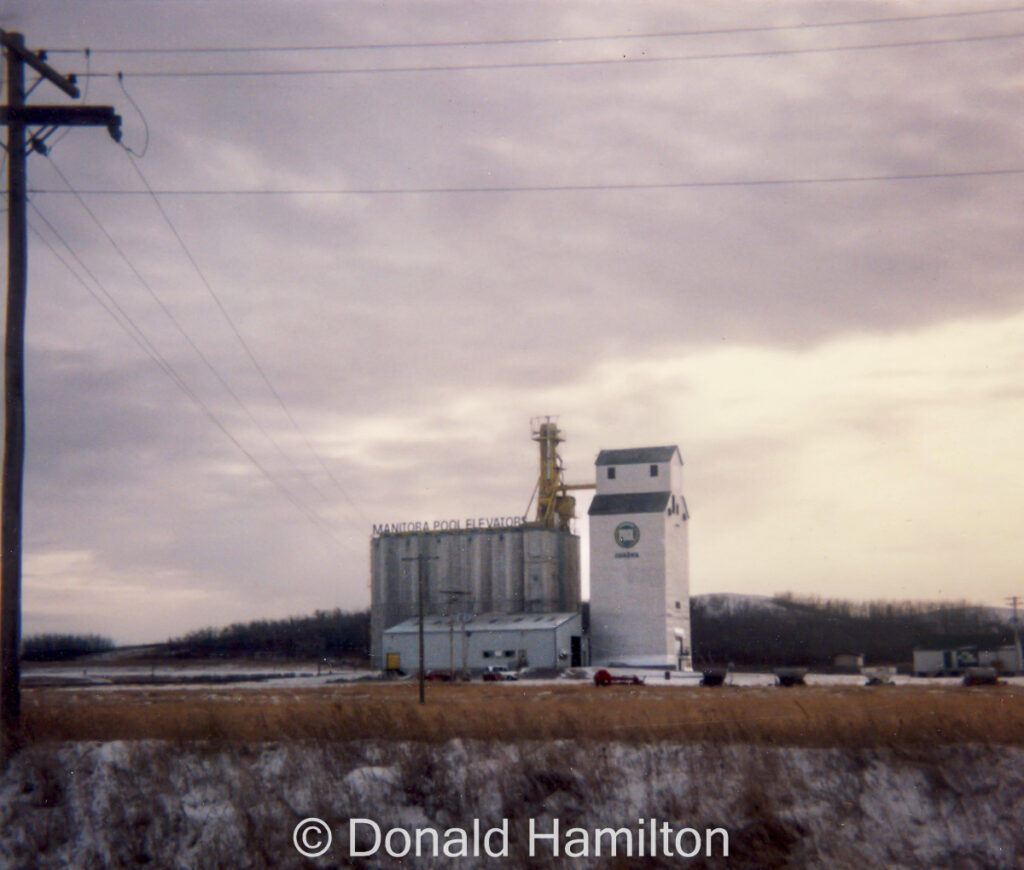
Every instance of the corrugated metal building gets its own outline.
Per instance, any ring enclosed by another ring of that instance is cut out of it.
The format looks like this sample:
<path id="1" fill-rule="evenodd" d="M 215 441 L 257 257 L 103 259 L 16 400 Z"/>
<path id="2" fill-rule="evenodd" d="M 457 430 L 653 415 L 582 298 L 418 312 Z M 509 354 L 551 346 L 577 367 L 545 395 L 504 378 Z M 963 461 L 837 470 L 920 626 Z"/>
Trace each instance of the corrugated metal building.
<path id="1" fill-rule="evenodd" d="M 423 571 L 424 607 L 426 617 L 462 617 L 486 614 L 546 614 L 579 612 L 580 602 L 579 537 L 569 532 L 525 523 L 517 527 L 479 528 L 378 534 L 371 541 L 371 653 L 374 667 L 384 668 L 383 641 L 385 630 L 418 615 L 418 571 Z"/>
<path id="2" fill-rule="evenodd" d="M 494 613 L 463 617 L 430 616 L 424 620 L 424 659 L 426 669 L 461 672 L 478 670 L 497 665 L 513 668 L 561 668 L 585 664 L 587 656 L 580 612 L 517 614 Z M 383 665 L 386 669 L 413 672 L 418 668 L 419 619 L 413 617 L 385 630 L 382 637 Z"/>

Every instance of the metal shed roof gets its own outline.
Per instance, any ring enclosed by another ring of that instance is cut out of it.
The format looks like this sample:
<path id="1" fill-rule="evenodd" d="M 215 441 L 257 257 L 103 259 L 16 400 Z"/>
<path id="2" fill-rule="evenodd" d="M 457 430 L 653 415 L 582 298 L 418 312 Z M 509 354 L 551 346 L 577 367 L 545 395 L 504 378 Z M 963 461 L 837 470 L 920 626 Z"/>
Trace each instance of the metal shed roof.
<path id="1" fill-rule="evenodd" d="M 680 462 L 682 459 L 677 446 L 673 445 L 666 446 L 605 450 L 600 451 L 595 464 L 599 466 L 637 464 L 663 462 L 670 461 L 674 455 L 680 455 Z"/>
<path id="2" fill-rule="evenodd" d="M 455 629 L 461 633 L 464 630 L 469 632 L 490 631 L 500 632 L 507 631 L 525 631 L 552 630 L 572 619 L 579 617 L 579 613 L 491 613 L 474 615 L 463 622 L 457 614 L 455 620 Z M 446 633 L 452 631 L 451 617 L 432 615 L 424 619 L 424 633 Z M 400 634 L 417 633 L 419 629 L 419 619 L 414 617 L 396 624 L 385 630 L 384 634 Z"/>

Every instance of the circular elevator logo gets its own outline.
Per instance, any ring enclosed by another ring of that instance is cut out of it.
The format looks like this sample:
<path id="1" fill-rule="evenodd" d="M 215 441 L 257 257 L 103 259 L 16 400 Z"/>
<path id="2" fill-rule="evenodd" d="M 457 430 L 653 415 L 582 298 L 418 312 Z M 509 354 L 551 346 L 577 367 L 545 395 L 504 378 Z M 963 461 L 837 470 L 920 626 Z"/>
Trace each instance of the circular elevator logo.
<path id="1" fill-rule="evenodd" d="M 629 549 L 634 547 L 638 543 L 640 536 L 639 528 L 634 522 L 622 522 L 615 528 L 614 535 L 616 543 L 623 548 Z"/>

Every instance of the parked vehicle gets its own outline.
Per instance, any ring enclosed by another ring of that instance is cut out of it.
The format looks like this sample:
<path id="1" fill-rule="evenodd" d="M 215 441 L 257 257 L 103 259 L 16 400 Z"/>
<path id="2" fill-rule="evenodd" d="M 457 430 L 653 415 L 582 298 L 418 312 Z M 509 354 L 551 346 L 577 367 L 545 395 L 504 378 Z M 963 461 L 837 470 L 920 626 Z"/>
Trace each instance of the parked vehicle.
<path id="1" fill-rule="evenodd" d="M 774 669 L 774 674 L 777 680 L 778 685 L 783 687 L 806 686 L 805 678 L 808 672 L 808 668 L 794 667 L 780 667 Z"/>
<path id="2" fill-rule="evenodd" d="M 963 685 L 968 686 L 983 686 L 996 685 L 1000 684 L 998 671 L 994 668 L 988 667 L 969 667 L 966 670 L 963 680 Z"/>
<path id="3" fill-rule="evenodd" d="M 612 675 L 607 669 L 600 669 L 595 673 L 594 678 L 595 685 L 599 687 L 614 685 L 643 685 L 644 681 L 641 677 L 634 675 Z"/>
<path id="4" fill-rule="evenodd" d="M 489 666 L 484 669 L 483 678 L 484 681 L 513 681 L 518 680 L 518 675 L 506 666 Z"/>
<path id="5" fill-rule="evenodd" d="M 728 675 L 728 668 L 716 667 L 705 667 L 702 671 L 701 685 L 707 687 L 718 687 L 723 685 Z"/>
<path id="6" fill-rule="evenodd" d="M 892 667 L 879 666 L 862 668 L 861 673 L 867 679 L 866 686 L 889 686 L 894 685 L 894 677 L 896 673 L 896 669 Z"/>

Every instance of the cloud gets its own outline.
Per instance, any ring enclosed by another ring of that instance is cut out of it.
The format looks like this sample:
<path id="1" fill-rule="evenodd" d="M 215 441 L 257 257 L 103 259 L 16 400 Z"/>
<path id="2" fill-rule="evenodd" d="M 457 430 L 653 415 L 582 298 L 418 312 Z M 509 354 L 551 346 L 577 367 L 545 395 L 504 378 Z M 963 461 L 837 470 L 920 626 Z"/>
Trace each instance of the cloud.
<path id="1" fill-rule="evenodd" d="M 803 351 L 750 347 L 617 361 L 595 370 L 565 409 L 572 420 L 574 403 L 603 447 L 679 441 L 687 464 L 694 584 L 702 592 L 736 588 L 767 594 L 792 587 L 806 593 L 867 597 L 999 596 L 1010 593 L 1018 555 L 1011 523 L 1021 508 L 1021 470 L 1014 446 L 1024 405 L 1016 383 L 1022 355 L 1019 343 L 1024 315 L 1002 319 L 964 321 L 886 337 L 868 334 L 837 339 Z M 587 420 L 590 403 L 608 410 Z"/>
<path id="2" fill-rule="evenodd" d="M 23 563 L 23 618 L 26 635 L 41 633 L 94 633 L 115 638 L 121 643 L 162 641 L 176 635 L 178 627 L 195 619 L 196 614 L 239 610 L 238 600 L 225 601 L 216 591 L 191 588 L 186 574 L 171 570 L 135 575 L 118 571 L 95 552 L 54 550 L 42 555 L 28 554 Z"/>
<path id="3" fill-rule="evenodd" d="M 366 604 L 366 539 L 373 522 L 508 513 L 527 503 L 536 472 L 528 421 L 535 414 L 560 413 L 570 476 L 587 481 L 598 448 L 679 441 L 692 485 L 694 582 L 701 591 L 798 589 L 849 594 L 1004 594 L 1013 553 L 1002 539 L 1014 502 L 1012 339 L 1020 324 L 1019 176 L 810 184 L 460 193 L 455 188 L 839 178 L 1017 168 L 1023 128 L 1015 41 L 732 59 L 498 70 L 217 78 L 143 78 L 144 71 L 494 63 L 746 52 L 990 34 L 1010 20 L 949 19 L 899 24 L 644 40 L 629 34 L 845 20 L 865 13 L 846 4 L 788 3 L 753 12 L 747 3 L 688 8 L 673 3 L 356 5 L 247 3 L 244 19 L 235 4 L 9 3 L 31 45 L 108 47 L 417 42 L 620 34 L 608 42 L 260 54 L 92 55 L 93 72 L 125 71 L 125 85 L 149 126 L 150 149 L 138 165 L 155 190 L 452 188 L 449 192 L 287 196 L 159 196 L 202 274 L 198 274 L 148 196 L 83 195 L 102 231 L 71 195 L 35 192 L 35 204 L 101 284 L 101 289 L 34 214 L 31 222 L 97 294 L 114 297 L 209 413 L 155 366 L 35 236 L 30 269 L 28 547 L 31 558 L 80 553 L 73 575 L 157 586 L 170 576 L 184 604 L 135 616 L 132 631 L 159 636 L 241 617 Z M 129 159 L 100 130 L 75 130 L 55 147 L 52 161 L 81 190 L 142 190 Z M 132 147 L 142 144 L 142 123 L 113 78 L 90 78 L 88 101 L 118 106 Z M 64 186 L 47 159 L 31 158 L 30 185 L 49 192 Z M 929 14 L 929 5 L 882 4 L 871 15 Z M 85 68 L 81 55 L 52 54 L 58 69 Z"/>

